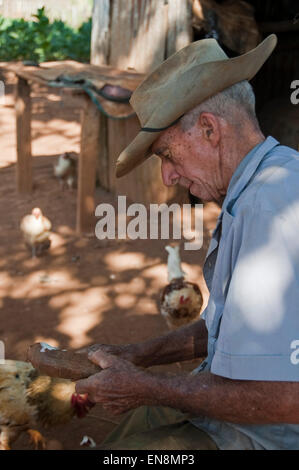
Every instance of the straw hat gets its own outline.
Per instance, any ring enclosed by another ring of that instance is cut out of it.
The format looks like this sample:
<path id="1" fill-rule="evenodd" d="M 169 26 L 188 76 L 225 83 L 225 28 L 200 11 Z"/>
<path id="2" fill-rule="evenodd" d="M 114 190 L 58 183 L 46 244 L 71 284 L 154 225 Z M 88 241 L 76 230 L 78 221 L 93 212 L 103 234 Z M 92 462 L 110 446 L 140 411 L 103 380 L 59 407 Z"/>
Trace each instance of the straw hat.
<path id="1" fill-rule="evenodd" d="M 272 34 L 255 48 L 245 54 L 229 59 L 215 39 L 205 39 L 194 42 L 172 55 L 145 78 L 132 95 L 130 102 L 141 123 L 141 130 L 131 143 L 121 153 L 116 163 L 116 177 L 124 176 L 151 156 L 150 147 L 163 131 L 190 110 L 210 97 L 240 81 L 252 79 L 270 55 L 277 44 L 277 36 Z"/>

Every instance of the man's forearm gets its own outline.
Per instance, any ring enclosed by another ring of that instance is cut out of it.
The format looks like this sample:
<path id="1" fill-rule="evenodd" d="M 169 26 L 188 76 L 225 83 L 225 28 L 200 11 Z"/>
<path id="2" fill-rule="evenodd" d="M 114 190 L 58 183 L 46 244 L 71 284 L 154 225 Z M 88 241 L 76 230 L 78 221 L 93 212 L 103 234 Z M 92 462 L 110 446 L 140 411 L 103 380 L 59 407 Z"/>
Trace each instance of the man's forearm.
<path id="1" fill-rule="evenodd" d="M 199 357 L 204 357 L 207 353 L 207 341 L 208 333 L 203 319 L 202 319 L 185 327 L 170 332 L 162 336 L 145 341 L 136 345 L 137 359 L 134 363 L 141 366 L 146 367 L 157 365 L 173 363 L 175 362 L 189 360 Z"/>
<path id="2" fill-rule="evenodd" d="M 184 374 L 172 377 L 159 374 L 148 374 L 146 388 L 149 400 L 154 397 L 154 402 L 149 404 L 166 406 L 181 410 L 193 416 L 207 416 L 222 421 L 237 423 L 258 424 L 281 423 L 299 423 L 299 404 L 298 400 L 299 390 L 299 382 L 282 382 L 233 380 L 225 378 L 206 372 L 193 376 Z"/>

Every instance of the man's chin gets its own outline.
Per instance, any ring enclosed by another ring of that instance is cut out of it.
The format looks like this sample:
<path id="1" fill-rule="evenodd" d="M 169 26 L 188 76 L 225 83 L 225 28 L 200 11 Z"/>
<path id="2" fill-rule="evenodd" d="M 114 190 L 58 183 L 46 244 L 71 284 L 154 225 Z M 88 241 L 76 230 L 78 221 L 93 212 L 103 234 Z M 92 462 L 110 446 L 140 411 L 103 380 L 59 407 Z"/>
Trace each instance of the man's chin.
<path id="1" fill-rule="evenodd" d="M 178 182 L 179 186 L 183 187 L 189 190 L 193 183 L 189 180 L 182 177 L 181 177 Z"/>
<path id="2" fill-rule="evenodd" d="M 202 200 L 203 200 L 208 202 L 213 200 L 211 198 L 210 200 L 210 195 L 206 194 L 208 193 L 203 194 L 203 192 L 198 188 L 197 188 L 195 184 L 191 184 L 188 189 L 189 189 L 189 192 L 194 196 Z"/>
<path id="3" fill-rule="evenodd" d="M 219 203 L 219 202 L 214 196 L 207 192 L 201 191 L 200 190 L 195 184 L 191 184 L 189 188 L 190 193 L 194 196 L 205 202 L 216 202 L 218 205 Z"/>

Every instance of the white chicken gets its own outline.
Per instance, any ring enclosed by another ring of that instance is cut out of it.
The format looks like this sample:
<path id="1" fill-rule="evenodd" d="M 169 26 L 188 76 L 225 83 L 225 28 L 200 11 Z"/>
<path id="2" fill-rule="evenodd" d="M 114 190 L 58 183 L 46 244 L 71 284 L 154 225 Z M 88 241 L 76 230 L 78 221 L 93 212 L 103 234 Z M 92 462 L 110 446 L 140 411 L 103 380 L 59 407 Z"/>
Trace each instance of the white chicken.
<path id="1" fill-rule="evenodd" d="M 33 257 L 39 256 L 45 251 L 50 248 L 51 242 L 50 237 L 51 223 L 49 219 L 43 215 L 40 208 L 34 208 L 30 214 L 23 217 L 21 221 L 20 228 L 22 232 L 26 245 L 31 252 Z"/>
<path id="2" fill-rule="evenodd" d="M 54 174 L 60 181 L 62 188 L 66 185 L 69 189 L 73 189 L 76 187 L 77 173 L 77 164 L 75 159 L 71 157 L 70 153 L 64 153 L 58 157 L 58 160 L 54 166 Z"/>
<path id="3" fill-rule="evenodd" d="M 179 246 L 165 246 L 168 253 L 168 278 L 169 284 L 163 289 L 160 301 L 160 311 L 170 329 L 174 329 L 194 321 L 198 318 L 203 302 L 203 298 L 198 285 L 185 280 L 185 274 L 181 267 L 181 262 L 179 252 Z"/>

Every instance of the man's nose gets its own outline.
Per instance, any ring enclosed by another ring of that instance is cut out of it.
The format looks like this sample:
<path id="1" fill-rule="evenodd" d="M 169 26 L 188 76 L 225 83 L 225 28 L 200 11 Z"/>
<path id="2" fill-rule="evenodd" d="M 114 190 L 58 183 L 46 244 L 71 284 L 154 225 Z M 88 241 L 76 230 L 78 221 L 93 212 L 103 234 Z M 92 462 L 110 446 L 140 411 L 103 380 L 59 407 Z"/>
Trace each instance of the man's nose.
<path id="1" fill-rule="evenodd" d="M 165 161 L 162 161 L 161 169 L 163 182 L 166 186 L 170 186 L 175 185 L 178 181 L 180 177 L 180 176 L 176 171 L 173 164 L 171 162 L 167 161 L 163 160 Z"/>

